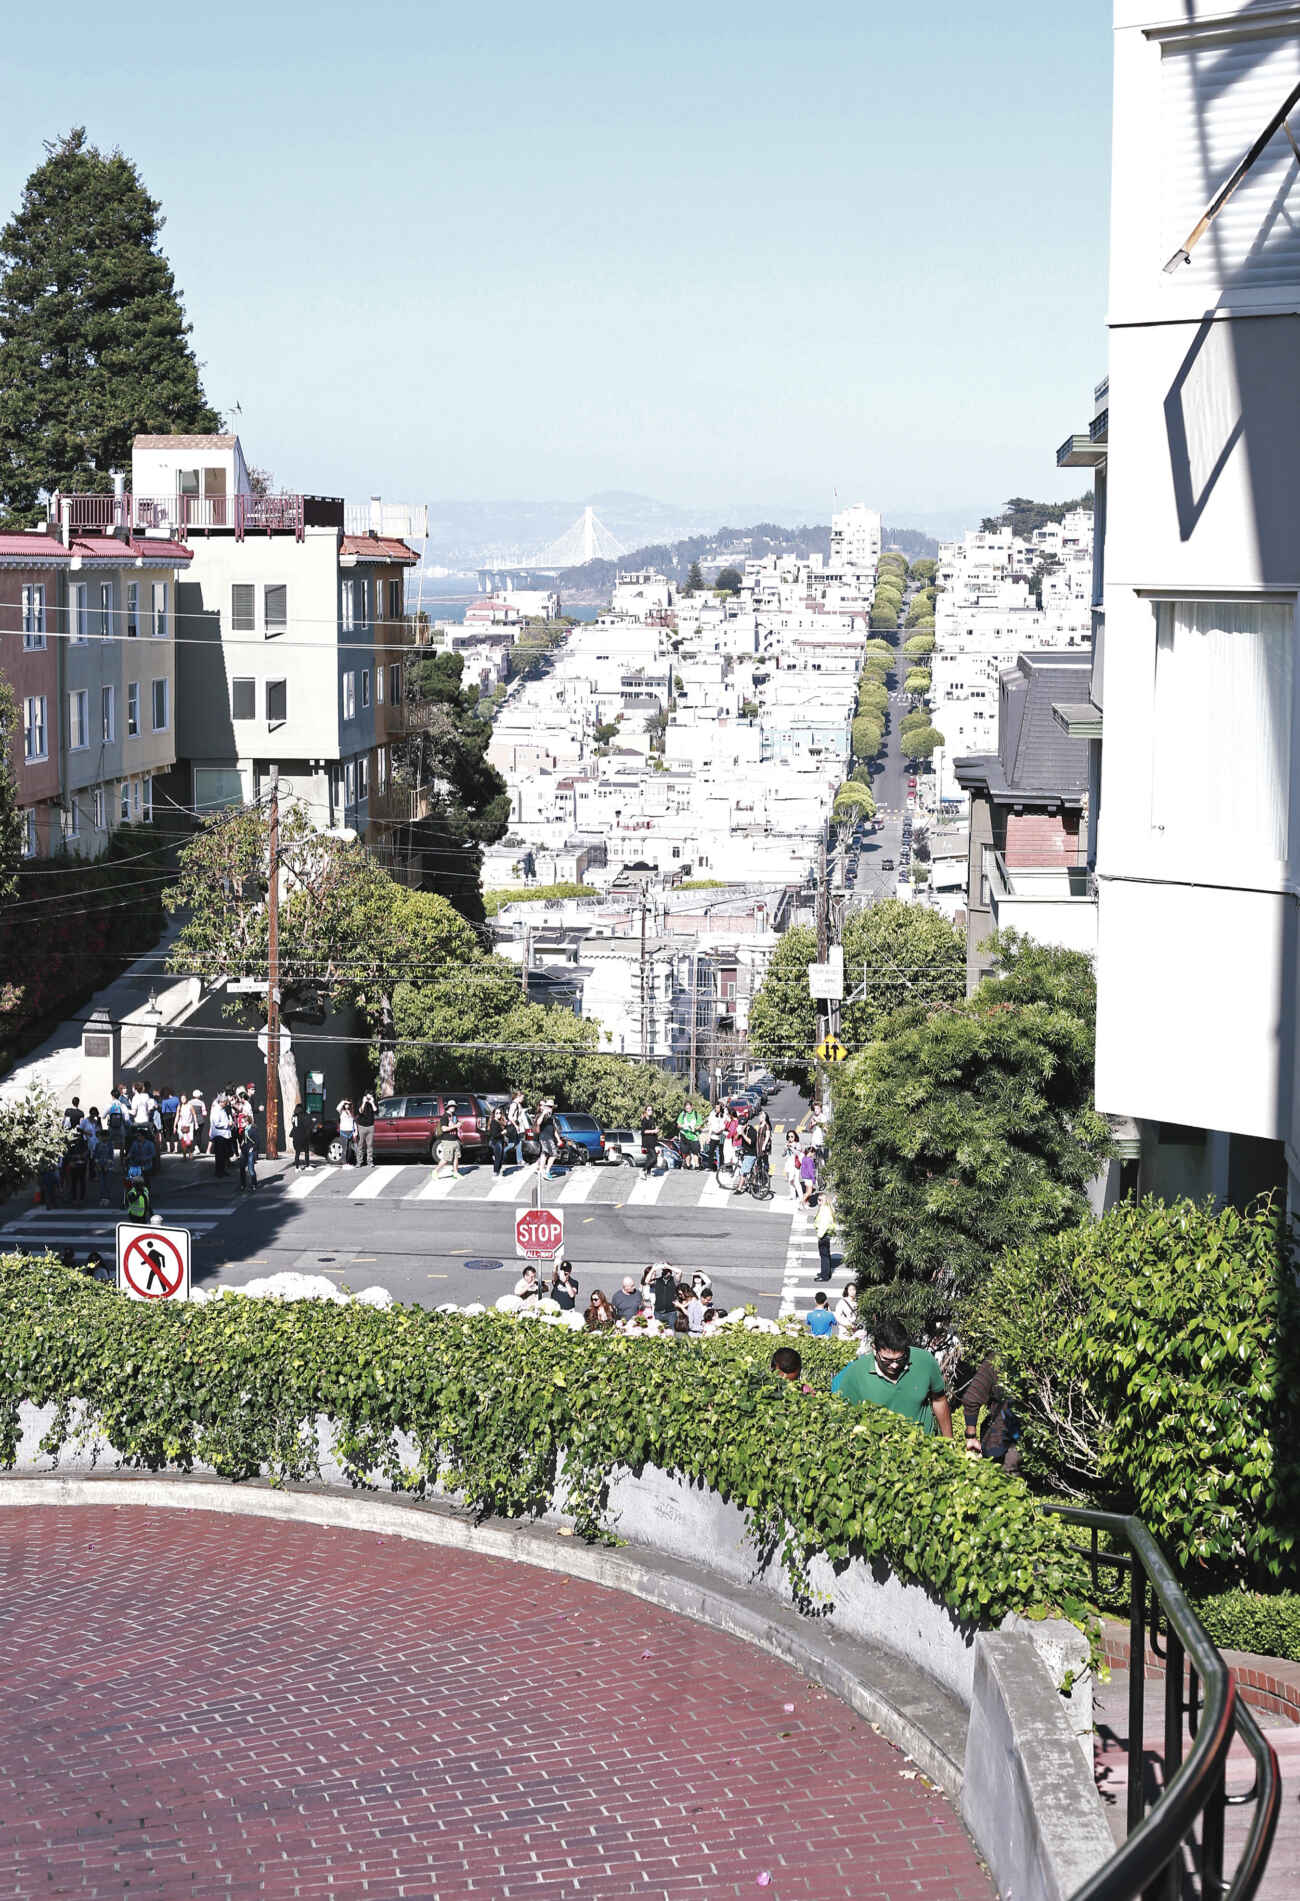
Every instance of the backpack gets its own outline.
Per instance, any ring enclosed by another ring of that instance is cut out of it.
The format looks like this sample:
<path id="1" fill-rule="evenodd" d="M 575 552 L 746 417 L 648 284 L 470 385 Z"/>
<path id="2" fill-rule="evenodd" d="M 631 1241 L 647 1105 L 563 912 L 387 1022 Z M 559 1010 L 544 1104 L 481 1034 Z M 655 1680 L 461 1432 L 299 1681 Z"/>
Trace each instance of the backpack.
<path id="1" fill-rule="evenodd" d="M 115 1099 L 111 1104 L 106 1117 L 106 1121 L 109 1128 L 114 1134 L 120 1134 L 123 1124 L 124 1112 L 120 1101 Z"/>

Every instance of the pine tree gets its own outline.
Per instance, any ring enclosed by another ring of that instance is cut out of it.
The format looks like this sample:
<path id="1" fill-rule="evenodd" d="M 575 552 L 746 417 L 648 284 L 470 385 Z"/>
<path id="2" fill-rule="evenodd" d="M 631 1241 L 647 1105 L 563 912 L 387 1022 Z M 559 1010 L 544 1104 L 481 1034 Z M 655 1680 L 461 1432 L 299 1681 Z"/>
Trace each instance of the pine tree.
<path id="1" fill-rule="evenodd" d="M 160 206 L 145 189 L 134 164 L 120 152 L 102 155 L 79 127 L 46 147 L 47 159 L 28 178 L 19 210 L 0 235 L 0 501 L 12 521 L 34 518 L 39 492 L 106 490 L 111 469 L 129 469 L 132 438 L 138 432 L 212 432 L 220 420 L 205 400 L 170 266 L 159 248 Z"/>

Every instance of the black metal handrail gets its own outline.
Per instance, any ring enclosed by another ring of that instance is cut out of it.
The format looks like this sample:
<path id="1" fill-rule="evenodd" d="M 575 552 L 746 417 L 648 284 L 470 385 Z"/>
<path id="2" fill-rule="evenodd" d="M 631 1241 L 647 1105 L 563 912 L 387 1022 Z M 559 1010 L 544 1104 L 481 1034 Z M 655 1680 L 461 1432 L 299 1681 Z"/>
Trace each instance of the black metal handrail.
<path id="1" fill-rule="evenodd" d="M 1183 1901 L 1187 1876 L 1202 1901 L 1249 1901 L 1259 1889 L 1281 1808 L 1278 1757 L 1240 1696 L 1226 1663 L 1201 1624 L 1160 1547 L 1138 1518 L 1061 1505 L 1047 1505 L 1043 1509 L 1091 1531 L 1089 1552 L 1095 1587 L 1102 1566 L 1129 1576 L 1130 1667 L 1127 1784 L 1127 1838 L 1113 1857 L 1077 1891 L 1071 1901 Z M 1144 1702 L 1148 1630 L 1156 1655 L 1162 1613 L 1165 1627 L 1165 1700 L 1163 1786 L 1149 1812 L 1145 1801 Z M 1256 1804 L 1243 1851 L 1228 1886 L 1223 1873 L 1225 1807 Z M 1240 1736 L 1256 1767 L 1252 1788 L 1240 1794 L 1226 1794 L 1226 1764 L 1234 1733 Z M 1183 1716 L 1187 1717 L 1192 1747 L 1183 1758 Z M 1102 1552 L 1100 1534 L 1127 1548 Z"/>

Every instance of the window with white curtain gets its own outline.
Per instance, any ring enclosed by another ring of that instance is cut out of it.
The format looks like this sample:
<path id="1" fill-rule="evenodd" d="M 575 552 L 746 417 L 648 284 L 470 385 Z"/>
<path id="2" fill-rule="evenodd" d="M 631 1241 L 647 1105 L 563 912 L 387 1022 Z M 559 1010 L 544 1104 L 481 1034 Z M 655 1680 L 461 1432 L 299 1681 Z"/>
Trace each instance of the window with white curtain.
<path id="1" fill-rule="evenodd" d="M 1158 604 L 1155 673 L 1151 823 L 1172 844 L 1191 849 L 1208 837 L 1228 841 L 1244 856 L 1280 860 L 1287 858 L 1291 780 L 1295 610 L 1292 605 L 1241 601 L 1177 601 Z"/>

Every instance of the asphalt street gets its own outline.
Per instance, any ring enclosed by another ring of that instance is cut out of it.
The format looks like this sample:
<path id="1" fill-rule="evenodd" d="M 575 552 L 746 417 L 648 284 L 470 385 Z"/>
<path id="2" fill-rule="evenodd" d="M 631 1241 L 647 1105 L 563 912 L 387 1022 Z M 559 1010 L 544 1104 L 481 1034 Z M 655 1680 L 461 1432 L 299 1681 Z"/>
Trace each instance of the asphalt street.
<path id="1" fill-rule="evenodd" d="M 489 1164 L 465 1169 L 460 1177 L 437 1179 L 427 1164 L 340 1168 L 319 1162 L 299 1175 L 291 1163 L 261 1164 L 257 1193 L 241 1196 L 233 1176 L 217 1182 L 211 1161 L 166 1158 L 154 1186 L 156 1219 L 192 1231 L 195 1286 L 235 1285 L 287 1270 L 326 1276 L 356 1291 L 379 1284 L 400 1300 L 421 1303 L 492 1301 L 512 1287 L 520 1269 L 513 1238 L 516 1209 L 536 1204 L 537 1169 L 520 1167 L 494 1182 Z M 707 1171 L 676 1171 L 647 1177 L 625 1165 L 584 1167 L 539 1188 L 543 1204 L 563 1212 L 566 1246 L 584 1294 L 601 1285 L 608 1294 L 627 1271 L 637 1278 L 647 1262 L 665 1258 L 680 1270 L 706 1269 L 724 1306 L 750 1301 L 775 1316 L 796 1252 L 806 1257 L 806 1237 L 792 1237 L 793 1204 L 782 1181 L 767 1204 L 723 1195 Z M 0 1248 L 74 1247 L 81 1258 L 94 1245 L 111 1260 L 118 1210 L 97 1207 L 93 1198 L 78 1207 L 7 1209 Z M 769 1107 L 778 1126 L 800 1118 L 806 1106 L 794 1088 L 778 1090 Z"/>

